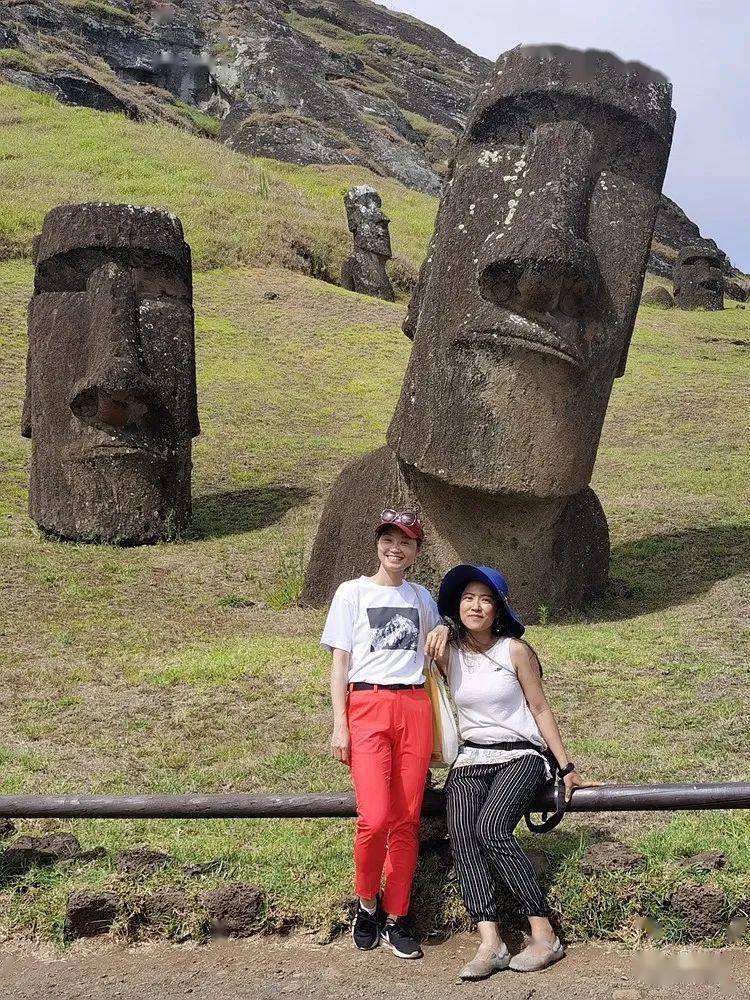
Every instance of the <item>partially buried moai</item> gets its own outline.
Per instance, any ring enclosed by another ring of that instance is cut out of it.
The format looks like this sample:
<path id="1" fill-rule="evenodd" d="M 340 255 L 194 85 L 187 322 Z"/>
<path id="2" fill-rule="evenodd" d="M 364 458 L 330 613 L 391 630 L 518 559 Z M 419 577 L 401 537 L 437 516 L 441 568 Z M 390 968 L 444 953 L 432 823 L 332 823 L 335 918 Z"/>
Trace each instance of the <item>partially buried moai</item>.
<path id="1" fill-rule="evenodd" d="M 22 434 L 32 439 L 29 513 L 43 531 L 66 540 L 135 544 L 169 540 L 190 518 L 191 439 L 199 433 L 196 392 L 191 257 L 179 220 L 166 212 L 126 205 L 85 204 L 59 206 L 47 215 L 36 243 L 34 291 L 28 314 L 29 346 Z"/>
<path id="2" fill-rule="evenodd" d="M 542 605 L 551 610 L 574 607 L 605 588 L 610 547 L 605 515 L 589 484 L 613 380 L 624 371 L 672 136 L 671 86 L 661 74 L 602 52 L 532 47 L 514 49 L 500 57 L 481 89 L 461 138 L 439 209 L 434 234 L 404 326 L 415 342 L 386 446 L 345 468 L 325 505 L 307 573 L 304 598 L 315 605 L 328 600 L 339 581 L 365 571 L 372 561 L 371 526 L 384 505 L 422 511 L 428 542 L 416 566 L 416 577 L 432 587 L 446 569 L 460 562 L 495 565 L 508 574 L 514 604 L 532 621 Z"/>
<path id="3" fill-rule="evenodd" d="M 372 187 L 361 185 L 348 190 L 344 198 L 348 227 L 353 234 L 354 251 L 342 264 L 342 287 L 390 301 L 394 301 L 394 293 L 384 265 L 392 256 L 389 232 L 389 219 L 382 211 L 380 195 Z"/>
<path id="4" fill-rule="evenodd" d="M 717 250 L 705 244 L 682 248 L 673 269 L 674 297 L 675 305 L 679 308 L 688 310 L 697 309 L 716 311 L 724 308 L 724 280 L 721 258 Z"/>

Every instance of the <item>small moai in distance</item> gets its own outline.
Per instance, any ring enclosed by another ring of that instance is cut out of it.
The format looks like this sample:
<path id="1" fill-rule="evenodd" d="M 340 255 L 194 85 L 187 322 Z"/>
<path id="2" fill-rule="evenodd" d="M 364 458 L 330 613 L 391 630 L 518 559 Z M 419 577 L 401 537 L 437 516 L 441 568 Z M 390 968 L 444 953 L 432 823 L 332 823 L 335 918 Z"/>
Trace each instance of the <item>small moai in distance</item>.
<path id="1" fill-rule="evenodd" d="M 389 232 L 389 218 L 383 213 L 381 199 L 377 191 L 366 185 L 360 185 L 347 191 L 344 197 L 348 226 L 353 235 L 354 251 L 342 264 L 341 283 L 344 288 L 390 301 L 395 301 L 394 292 L 386 271 L 385 264 L 392 256 Z"/>
<path id="2" fill-rule="evenodd" d="M 34 290 L 28 313 L 29 341 L 22 434 L 32 440 L 29 514 L 44 532 L 64 540 L 134 545 L 170 540 L 188 523 L 191 512 L 191 439 L 199 433 L 196 384 L 191 254 L 179 220 L 165 211 L 127 205 L 93 203 L 61 206 L 48 213 L 35 243 Z"/>
<path id="3" fill-rule="evenodd" d="M 609 535 L 602 505 L 589 485 L 613 381 L 624 373 L 675 123 L 669 83 L 662 75 L 636 63 L 624 63 L 609 53 L 549 47 L 519 47 L 501 56 L 477 94 L 445 185 L 432 239 L 403 328 L 414 344 L 385 446 L 349 464 L 336 481 L 323 510 L 305 580 L 303 600 L 317 606 L 329 600 L 339 583 L 374 566 L 373 526 L 384 506 L 419 510 L 425 523 L 426 545 L 415 566 L 416 579 L 434 589 L 444 572 L 459 562 L 498 566 L 508 575 L 513 603 L 529 621 L 537 620 L 542 605 L 551 611 L 574 608 L 603 590 L 608 579 Z"/>
<path id="4" fill-rule="evenodd" d="M 718 251 L 708 245 L 704 244 L 682 248 L 673 269 L 674 299 L 676 307 L 686 310 L 702 309 L 712 311 L 724 309 L 724 280 L 721 257 Z"/>

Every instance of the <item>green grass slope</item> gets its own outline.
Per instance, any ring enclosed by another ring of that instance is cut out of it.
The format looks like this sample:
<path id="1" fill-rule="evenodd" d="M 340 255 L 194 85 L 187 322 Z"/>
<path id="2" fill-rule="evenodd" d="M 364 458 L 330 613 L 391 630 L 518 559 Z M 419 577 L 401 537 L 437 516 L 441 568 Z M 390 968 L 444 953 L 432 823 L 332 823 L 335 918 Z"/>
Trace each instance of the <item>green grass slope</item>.
<path id="1" fill-rule="evenodd" d="M 248 158 L 210 140 L 193 135 L 168 124 L 134 122 L 126 117 L 59 105 L 53 98 L 0 84 L 0 257 L 30 256 L 32 239 L 48 209 L 61 202 L 104 201 L 146 204 L 171 210 L 181 218 L 191 244 L 196 268 L 294 262 L 300 249 L 311 257 L 316 273 L 336 275 L 352 244 L 342 204 L 343 193 L 355 183 L 376 182 L 394 229 L 394 255 L 419 265 L 431 234 L 436 206 L 434 199 L 358 167 L 301 167 L 275 161 Z"/>
<path id="2" fill-rule="evenodd" d="M 176 130 L 66 109 L 5 87 L 0 93 L 2 121 L 20 125 L 1 157 L 0 225 L 8 258 L 0 264 L 0 373 L 5 401 L 0 420 L 0 793 L 338 789 L 347 786 L 347 772 L 328 757 L 327 660 L 316 645 L 323 615 L 295 607 L 304 558 L 326 490 L 346 461 L 383 441 L 410 347 L 399 328 L 404 310 L 269 264 L 267 242 L 278 227 L 294 225 L 334 260 L 346 244 L 339 196 L 358 171 L 318 171 L 252 161 Z M 750 311 L 731 307 L 718 315 L 641 309 L 626 376 L 615 384 L 593 482 L 609 518 L 613 548 L 611 593 L 575 616 L 533 627 L 529 636 L 545 663 L 549 693 L 570 746 L 584 773 L 601 781 L 748 780 L 747 616 L 750 603 L 750 519 L 743 473 L 748 467 L 746 404 L 750 375 Z M 33 280 L 28 241 L 47 207 L 87 197 L 161 204 L 180 215 L 196 252 L 197 359 L 202 436 L 194 444 L 194 524 L 177 544 L 123 550 L 42 541 L 25 513 L 29 444 L 19 436 L 25 350 L 25 310 Z M 266 926 L 339 927 L 350 895 L 351 822 L 20 822 L 23 832 L 71 828 L 87 848 L 152 844 L 175 857 L 175 866 L 140 883 L 114 871 L 111 857 L 31 872 L 19 882 L 0 883 L 0 933 L 62 939 L 65 901 L 71 888 L 105 885 L 122 893 L 135 913 L 145 893 L 162 884 L 184 884 L 196 901 L 195 916 L 166 930 L 201 935 L 199 895 L 217 881 L 248 879 L 264 887 Z M 750 828 L 746 813 L 569 819 L 560 832 L 533 842 L 551 857 L 548 880 L 568 933 L 635 939 L 640 917 L 656 918 L 673 941 L 688 933 L 667 905 L 673 888 L 686 879 L 717 881 L 727 893 L 727 918 L 750 894 Z M 581 873 L 579 855 L 606 825 L 647 854 L 646 870 L 613 879 L 590 880 Z M 416 261 L 432 224 L 433 203 L 382 179 L 396 247 Z M 421 864 L 416 912 L 423 927 L 462 921 L 454 886 L 432 856 Z M 728 853 L 727 869 L 688 876 L 677 864 L 684 855 L 715 846 Z M 220 860 L 212 874 L 188 876 L 180 864 Z"/>

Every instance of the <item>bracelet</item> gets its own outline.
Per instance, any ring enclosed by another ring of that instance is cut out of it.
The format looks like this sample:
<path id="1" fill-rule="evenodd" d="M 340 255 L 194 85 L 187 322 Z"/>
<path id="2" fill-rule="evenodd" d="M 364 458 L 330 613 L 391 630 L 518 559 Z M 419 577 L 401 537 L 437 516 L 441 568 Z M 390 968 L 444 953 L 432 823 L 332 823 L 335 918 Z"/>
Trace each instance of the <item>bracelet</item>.
<path id="1" fill-rule="evenodd" d="M 575 763 L 570 762 L 563 768 L 559 768 L 559 775 L 564 778 L 567 774 L 571 773 L 576 770 Z"/>

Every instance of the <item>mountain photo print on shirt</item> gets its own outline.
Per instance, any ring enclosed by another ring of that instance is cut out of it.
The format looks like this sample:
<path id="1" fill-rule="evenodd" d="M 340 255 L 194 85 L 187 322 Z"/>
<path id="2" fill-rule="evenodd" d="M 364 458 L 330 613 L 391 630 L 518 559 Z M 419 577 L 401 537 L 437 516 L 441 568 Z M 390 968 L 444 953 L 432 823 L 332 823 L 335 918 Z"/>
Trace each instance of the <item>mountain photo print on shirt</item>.
<path id="1" fill-rule="evenodd" d="M 367 609 L 368 619 L 373 632 L 371 651 L 388 649 L 395 650 L 417 650 L 419 637 L 419 611 L 413 608 L 403 607 L 395 608 L 380 607 Z"/>

